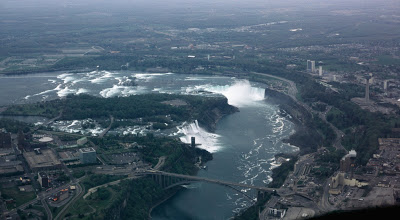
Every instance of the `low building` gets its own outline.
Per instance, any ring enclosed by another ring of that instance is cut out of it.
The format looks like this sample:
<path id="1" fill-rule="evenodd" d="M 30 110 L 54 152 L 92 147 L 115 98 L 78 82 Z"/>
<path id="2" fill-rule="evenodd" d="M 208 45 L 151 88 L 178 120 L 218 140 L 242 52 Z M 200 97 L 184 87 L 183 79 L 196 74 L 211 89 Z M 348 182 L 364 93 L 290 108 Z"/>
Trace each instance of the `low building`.
<path id="1" fill-rule="evenodd" d="M 15 161 L 1 162 L 0 163 L 0 174 L 3 175 L 14 175 L 18 174 L 23 173 L 24 170 L 22 166 L 22 162 L 21 161 L 13 160 Z M 0 160 L 2 159 L 1 157 Z"/>
<path id="2" fill-rule="evenodd" d="M 352 178 L 351 179 L 347 178 L 345 173 L 341 172 L 338 172 L 336 176 L 332 177 L 332 184 L 331 182 L 329 193 L 333 195 L 337 195 L 341 193 L 344 186 L 358 187 L 360 188 L 369 185 L 368 183 L 363 181 Z"/>
<path id="3" fill-rule="evenodd" d="M 379 187 L 388 188 L 390 187 L 390 182 L 385 180 L 381 180 L 383 181 L 378 182 L 377 186 Z"/>
<path id="4" fill-rule="evenodd" d="M 13 148 L 0 148 L 0 157 L 14 154 L 15 153 Z"/>
<path id="5" fill-rule="evenodd" d="M 35 149 L 35 151 L 28 152 L 24 152 L 23 155 L 32 171 L 41 171 L 46 170 L 61 169 L 61 162 L 57 157 L 55 153 L 50 149 Z"/>
<path id="6" fill-rule="evenodd" d="M 80 160 L 80 153 L 76 150 L 69 150 L 65 151 L 62 151 L 58 152 L 59 156 L 61 161 L 65 162 L 76 161 Z"/>
<path id="7" fill-rule="evenodd" d="M 82 164 L 95 163 L 97 159 L 96 155 L 96 151 L 91 147 L 89 148 L 85 148 L 79 149 L 80 159 L 80 160 Z"/>
<path id="8" fill-rule="evenodd" d="M 279 218 L 283 218 L 285 216 L 286 212 L 286 210 L 284 209 L 269 208 L 268 211 L 268 215 Z"/>
<path id="9" fill-rule="evenodd" d="M 49 143 L 53 141 L 53 138 L 46 136 L 43 137 L 38 140 L 40 143 Z"/>
<path id="10" fill-rule="evenodd" d="M 14 152 L 13 148 L 0 148 L 0 174 L 3 175 L 15 175 L 23 172 L 24 170 L 22 166 L 22 162 L 19 160 L 17 160 L 17 158 Z"/>
<path id="11" fill-rule="evenodd" d="M 80 146 L 81 146 L 87 143 L 88 141 L 86 137 L 84 137 L 77 140 L 77 145 Z"/>

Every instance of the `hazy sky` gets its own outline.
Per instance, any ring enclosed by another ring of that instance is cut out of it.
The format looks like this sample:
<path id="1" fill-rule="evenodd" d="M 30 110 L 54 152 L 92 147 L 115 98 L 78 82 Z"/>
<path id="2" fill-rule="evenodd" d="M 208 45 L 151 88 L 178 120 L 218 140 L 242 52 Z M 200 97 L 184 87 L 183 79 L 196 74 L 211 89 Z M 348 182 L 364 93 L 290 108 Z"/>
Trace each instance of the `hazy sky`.
<path id="1" fill-rule="evenodd" d="M 385 4 L 386 5 L 394 4 L 398 6 L 400 5 L 400 0 L 0 0 L 0 7 L 7 8 L 36 7 L 63 7 L 86 6 L 98 6 L 102 5 L 107 6 L 113 5 L 114 6 L 140 6 L 167 7 L 205 7 L 209 6 L 222 7 L 239 7 L 248 6 L 278 7 L 295 6 L 300 6 L 337 5 L 343 5 L 347 6 L 351 5 L 355 7 L 365 5 Z"/>
<path id="2" fill-rule="evenodd" d="M 400 8 L 400 0 L 0 0 L 0 18 L 5 19 L 12 16 L 12 18 L 30 19 L 30 17 L 44 17 L 48 15 L 54 16 L 58 13 L 63 16 L 73 15 L 77 13 L 89 13 L 98 12 L 116 15 L 121 12 L 135 14 L 178 14 L 181 12 L 202 13 L 212 11 L 217 14 L 231 13 L 236 16 L 240 12 L 248 10 L 261 10 L 265 11 L 277 9 L 283 13 L 289 11 L 300 13 L 302 12 L 317 11 L 319 12 L 335 10 L 370 10 L 366 13 L 376 12 L 381 15 L 385 14 L 396 15 L 400 15 L 400 10 L 395 10 Z"/>

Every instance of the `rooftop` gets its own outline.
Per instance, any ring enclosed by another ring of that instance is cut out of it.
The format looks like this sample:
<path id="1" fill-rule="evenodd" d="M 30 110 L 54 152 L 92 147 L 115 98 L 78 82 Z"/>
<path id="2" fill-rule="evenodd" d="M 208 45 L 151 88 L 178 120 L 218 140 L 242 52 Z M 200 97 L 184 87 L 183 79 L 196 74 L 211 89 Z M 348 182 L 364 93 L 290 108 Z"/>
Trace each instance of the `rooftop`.
<path id="1" fill-rule="evenodd" d="M 55 155 L 51 149 L 42 149 L 41 154 L 37 154 L 33 151 L 31 152 L 24 152 L 23 155 L 28 163 L 31 169 L 38 168 L 49 168 L 53 166 L 56 166 L 61 164 L 60 160 L 58 160 L 56 155 Z"/>
<path id="2" fill-rule="evenodd" d="M 79 149 L 80 152 L 85 153 L 92 152 L 96 152 L 93 147 L 88 147 L 90 148 L 83 148 Z"/>

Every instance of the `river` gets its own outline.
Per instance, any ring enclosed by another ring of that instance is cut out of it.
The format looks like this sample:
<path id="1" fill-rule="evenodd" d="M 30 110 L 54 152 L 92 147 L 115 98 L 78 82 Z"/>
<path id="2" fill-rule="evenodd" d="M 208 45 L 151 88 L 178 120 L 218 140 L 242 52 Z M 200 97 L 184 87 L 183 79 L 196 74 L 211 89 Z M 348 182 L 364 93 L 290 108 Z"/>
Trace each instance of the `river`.
<path id="1" fill-rule="evenodd" d="M 61 72 L 36 74 L 21 76 L 0 77 L 0 106 L 19 103 L 27 103 L 65 97 L 69 94 L 88 94 L 105 97 L 124 96 L 147 93 L 173 93 L 206 95 L 221 94 L 227 97 L 230 104 L 239 108 L 240 112 L 227 116 L 220 120 L 214 133 L 210 133 L 198 126 L 196 122 L 184 124 L 168 135 L 179 135 L 182 141 L 189 142 L 192 136 L 196 136 L 196 142 L 201 144 L 200 147 L 213 153 L 214 159 L 206 164 L 208 169 L 198 171 L 198 176 L 261 186 L 271 182 L 271 170 L 276 164 L 273 155 L 283 152 L 292 152 L 298 149 L 281 141 L 294 132 L 294 126 L 286 116 L 282 116 L 278 107 L 268 101 L 268 97 L 264 98 L 264 91 L 265 85 L 223 76 L 209 76 L 163 73 L 150 74 L 144 73 L 95 71 L 94 72 L 68 73 Z M 252 203 L 241 193 L 246 193 L 254 198 L 257 193 L 247 189 L 243 189 L 239 192 L 226 187 L 207 183 L 195 183 L 187 186 L 170 199 L 153 210 L 152 217 L 157 220 L 166 219 L 228 219 L 244 208 L 248 207 Z M 71 132 L 79 131 L 80 121 L 65 121 L 56 123 L 53 128 Z M 128 127 L 117 131 L 126 133 L 149 132 L 146 128 L 134 128 Z M 126 86 L 129 81 L 135 79 L 137 86 Z M 94 128 L 90 132 L 94 135 L 102 129 Z"/>

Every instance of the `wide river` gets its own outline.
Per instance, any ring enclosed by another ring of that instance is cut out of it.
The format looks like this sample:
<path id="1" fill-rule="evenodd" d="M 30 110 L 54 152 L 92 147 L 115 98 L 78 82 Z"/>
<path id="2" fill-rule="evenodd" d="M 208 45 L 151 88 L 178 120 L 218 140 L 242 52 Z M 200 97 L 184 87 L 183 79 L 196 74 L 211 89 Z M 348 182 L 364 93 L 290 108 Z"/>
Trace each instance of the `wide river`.
<path id="1" fill-rule="evenodd" d="M 206 164 L 208 169 L 198 171 L 198 176 L 261 186 L 271 182 L 271 170 L 276 164 L 273 155 L 283 152 L 292 152 L 299 149 L 281 142 L 294 132 L 294 126 L 287 117 L 282 116 L 278 107 L 268 101 L 268 94 L 264 99 L 264 91 L 265 85 L 227 77 L 206 76 L 166 73 L 152 74 L 128 72 L 114 72 L 100 71 L 98 72 L 66 73 L 62 72 L 35 74 L 20 76 L 6 76 L 0 77 L 0 106 L 12 104 L 33 102 L 53 99 L 63 97 L 69 94 L 88 94 L 105 97 L 124 96 L 147 93 L 170 93 L 210 95 L 210 92 L 227 96 L 229 104 L 238 107 L 240 111 L 223 118 L 218 124 L 215 133 L 208 133 L 194 122 L 177 127 L 176 130 L 165 135 L 179 135 L 182 141 L 188 142 L 193 135 L 201 147 L 213 153 L 214 159 Z M 240 189 L 242 193 L 220 185 L 205 183 L 196 183 L 187 186 L 173 197 L 153 210 L 152 217 L 157 220 L 166 219 L 228 219 L 244 208 L 248 207 L 252 203 L 241 193 L 256 197 L 256 192 L 248 189 Z M 80 121 L 56 122 L 53 128 L 69 132 L 80 131 Z M 128 127 L 113 131 L 125 133 L 150 132 L 145 128 Z M 100 132 L 102 128 L 95 128 L 87 132 L 95 135 Z M 133 87 L 127 85 L 133 76 L 137 85 Z M 32 122 L 43 123 L 42 119 L 34 117 Z"/>

